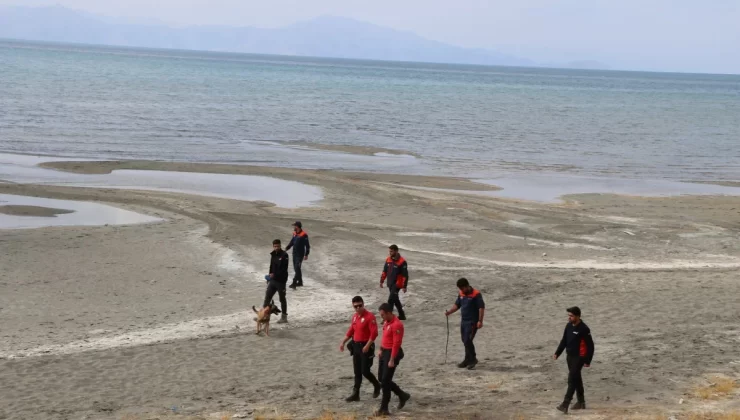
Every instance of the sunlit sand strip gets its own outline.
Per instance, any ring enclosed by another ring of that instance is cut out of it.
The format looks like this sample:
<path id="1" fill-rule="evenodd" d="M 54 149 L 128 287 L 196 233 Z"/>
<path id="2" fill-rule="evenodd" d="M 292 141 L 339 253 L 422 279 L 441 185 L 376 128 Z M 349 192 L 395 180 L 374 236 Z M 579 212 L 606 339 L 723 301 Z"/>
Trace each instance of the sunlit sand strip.
<path id="1" fill-rule="evenodd" d="M 408 251 L 479 262 L 504 267 L 539 268 L 582 269 L 615 270 L 643 270 L 648 269 L 657 270 L 680 269 L 713 268 L 740 268 L 740 259 L 722 256 L 723 260 L 680 260 L 676 259 L 659 261 L 615 262 L 606 262 L 595 260 L 574 260 L 550 261 L 545 259 L 541 262 L 527 262 L 494 260 L 446 252 L 440 252 L 420 249 L 397 244 L 402 251 Z M 378 241 L 382 243 L 391 243 L 383 240 Z"/>

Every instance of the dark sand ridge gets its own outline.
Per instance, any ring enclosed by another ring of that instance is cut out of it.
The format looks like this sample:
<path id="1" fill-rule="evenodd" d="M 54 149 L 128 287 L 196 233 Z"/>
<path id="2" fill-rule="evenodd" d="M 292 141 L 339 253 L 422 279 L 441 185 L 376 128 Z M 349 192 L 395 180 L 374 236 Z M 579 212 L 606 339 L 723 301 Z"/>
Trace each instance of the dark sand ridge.
<path id="1" fill-rule="evenodd" d="M 373 156 L 378 153 L 384 153 L 392 155 L 406 155 L 416 157 L 420 157 L 420 155 L 409 151 L 394 149 L 365 146 L 338 144 L 328 144 L 303 141 L 273 141 L 275 140 L 267 142 L 290 146 L 296 146 L 309 149 L 332 151 L 352 154 Z"/>
<path id="2" fill-rule="evenodd" d="M 75 212 L 70 210 L 52 208 L 35 206 L 17 205 L 0 205 L 0 214 L 21 216 L 42 217 L 54 217 L 59 214 L 67 214 Z"/>
<path id="3" fill-rule="evenodd" d="M 578 303 L 595 335 L 597 350 L 594 366 L 585 374 L 590 418 L 622 418 L 644 414 L 737 409 L 737 400 L 720 399 L 709 404 L 690 395 L 695 386 L 705 385 L 710 374 L 739 377 L 737 310 L 740 204 L 738 197 L 631 198 L 597 194 L 568 197 L 565 203 L 548 205 L 467 195 L 405 189 L 375 175 L 238 167 L 239 172 L 302 181 L 323 187 L 326 195 L 320 207 L 289 210 L 253 203 L 169 193 L 2 184 L 0 192 L 109 202 L 169 219 L 167 223 L 147 226 L 49 229 L 4 233 L 0 246 L 0 302 L 4 341 L 0 363 L 0 382 L 11 385 L 0 394 L 0 415 L 9 418 L 121 418 L 129 412 L 141 418 L 163 417 L 173 405 L 182 414 L 281 412 L 296 418 L 313 418 L 325 410 L 368 415 L 377 405 L 364 387 L 362 403 L 349 406 L 342 401 L 351 389 L 349 357 L 336 351 L 352 309 L 334 301 L 360 293 L 373 308 L 387 296 L 376 286 L 388 243 L 397 242 L 411 266 L 411 288 L 404 301 L 408 307 L 406 358 L 400 367 L 397 380 L 414 395 L 403 415 L 412 418 L 452 418 L 456 415 L 477 415 L 481 418 L 550 418 L 565 389 L 566 363 L 549 361 L 565 324 L 565 307 Z M 254 336 L 247 306 L 260 302 L 269 243 L 275 236 L 287 239 L 294 219 L 303 220 L 315 248 L 306 266 L 307 287 L 288 296 L 296 322 L 267 339 Z M 482 290 L 489 306 L 486 325 L 476 340 L 482 362 L 475 372 L 461 372 L 452 365 L 463 353 L 455 328 L 450 337 L 450 363 L 443 367 L 445 328 L 443 313 L 455 299 L 454 281 L 463 274 Z M 222 171 L 225 166 L 151 163 L 74 163 L 75 171 L 123 169 Z M 234 252 L 229 258 L 257 268 L 232 270 L 220 263 L 225 250 Z M 65 343 L 86 341 L 92 350 L 75 352 Z M 126 345 L 117 336 L 139 341 L 148 330 L 146 345 Z M 437 181 L 418 179 L 434 188 Z"/>
<path id="4" fill-rule="evenodd" d="M 47 162 L 38 166 L 70 172 L 88 174 L 106 174 L 114 170 L 131 169 L 172 171 L 272 176 L 302 182 L 325 182 L 337 178 L 331 175 L 327 176 L 330 171 L 322 170 L 299 170 L 275 167 L 238 165 L 140 161 L 108 161 L 104 162 Z M 438 177 L 371 173 L 341 172 L 343 181 L 370 181 L 426 187 L 464 190 L 487 191 L 497 191 L 499 187 L 473 182 L 464 178 Z"/>

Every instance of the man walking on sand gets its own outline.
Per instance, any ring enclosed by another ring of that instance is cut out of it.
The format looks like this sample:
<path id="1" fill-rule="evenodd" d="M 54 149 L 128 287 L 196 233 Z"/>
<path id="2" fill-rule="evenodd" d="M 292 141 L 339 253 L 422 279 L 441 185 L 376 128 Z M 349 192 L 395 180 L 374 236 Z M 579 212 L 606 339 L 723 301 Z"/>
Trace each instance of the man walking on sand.
<path id="1" fill-rule="evenodd" d="M 302 265 L 303 261 L 307 260 L 310 252 L 310 245 L 308 235 L 302 228 L 302 223 L 299 221 L 295 221 L 292 225 L 294 229 L 293 236 L 286 248 L 287 251 L 293 248 L 293 265 L 295 274 L 292 282 L 289 287 L 294 290 L 298 287 L 303 287 L 302 270 Z"/>
<path id="2" fill-rule="evenodd" d="M 567 350 L 567 363 L 569 371 L 568 380 L 568 388 L 563 403 L 556 408 L 560 411 L 566 414 L 575 392 L 577 396 L 577 402 L 570 408 L 574 410 L 581 410 L 586 408 L 585 403 L 584 387 L 581 372 L 583 367 L 589 367 L 593 358 L 595 346 L 589 328 L 581 319 L 581 311 L 579 307 L 575 306 L 567 309 L 568 317 L 568 323 L 565 328 L 561 341 L 553 357 L 556 360 L 562 354 L 563 350 Z"/>
<path id="3" fill-rule="evenodd" d="M 389 257 L 387 257 L 380 280 L 380 287 L 382 288 L 385 281 L 388 281 L 389 297 L 388 302 L 391 306 L 395 305 L 398 311 L 398 317 L 401 321 L 406 319 L 405 313 L 402 306 L 399 295 L 400 289 L 406 294 L 408 282 L 408 272 L 406 260 L 400 255 L 398 247 L 394 244 L 389 246 Z"/>
<path id="4" fill-rule="evenodd" d="M 276 292 L 278 293 L 282 312 L 280 320 L 278 320 L 278 324 L 287 323 L 287 311 L 286 286 L 288 279 L 288 274 L 289 256 L 281 247 L 281 242 L 278 238 L 273 241 L 273 250 L 271 253 L 270 272 L 265 277 L 267 285 L 263 307 L 265 307 L 271 303 Z"/>
<path id="5" fill-rule="evenodd" d="M 485 304 L 481 293 L 477 290 L 471 287 L 466 278 L 460 278 L 457 282 L 457 286 L 459 290 L 459 295 L 455 303 L 450 310 L 446 311 L 444 315 L 448 316 L 460 309 L 461 311 L 461 323 L 460 328 L 462 341 L 465 348 L 465 359 L 457 365 L 460 368 L 474 369 L 478 362 L 475 349 L 473 342 L 477 331 L 483 326 L 483 320 L 485 309 Z"/>
<path id="6" fill-rule="evenodd" d="M 380 409 L 374 414 L 377 416 L 384 416 L 389 415 L 389 404 L 391 397 L 391 392 L 395 393 L 399 398 L 398 410 L 401 410 L 410 398 L 410 394 L 404 392 L 400 388 L 393 380 L 394 373 L 398 365 L 404 356 L 402 348 L 402 344 L 404 333 L 404 325 L 393 313 L 393 306 L 388 303 L 382 303 L 379 308 L 379 314 L 384 321 L 383 326 L 383 333 L 381 343 L 381 348 L 378 353 L 379 362 L 378 375 L 382 389 L 382 396 Z"/>
<path id="7" fill-rule="evenodd" d="M 355 296 L 352 300 L 353 307 L 355 312 L 351 320 L 351 324 L 345 336 L 340 345 L 340 351 L 344 351 L 345 344 L 352 339 L 350 350 L 353 359 L 354 373 L 354 386 L 352 395 L 345 399 L 348 402 L 360 401 L 360 397 L 359 393 L 363 376 L 368 379 L 374 387 L 373 398 L 377 398 L 380 394 L 381 386 L 374 374 L 371 371 L 375 348 L 374 344 L 378 334 L 378 328 L 375 315 L 365 308 L 363 299 L 359 296 Z"/>

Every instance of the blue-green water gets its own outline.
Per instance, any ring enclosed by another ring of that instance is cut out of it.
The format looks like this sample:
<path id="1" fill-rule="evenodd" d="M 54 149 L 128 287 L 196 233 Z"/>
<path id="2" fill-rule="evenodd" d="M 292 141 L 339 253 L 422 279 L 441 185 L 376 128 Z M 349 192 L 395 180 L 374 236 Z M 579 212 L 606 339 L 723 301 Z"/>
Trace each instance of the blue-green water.
<path id="1" fill-rule="evenodd" d="M 75 157 L 157 159 L 242 163 L 488 177 L 510 172 L 559 172 L 588 175 L 680 180 L 691 179 L 740 179 L 740 76 L 641 73 L 418 64 L 78 46 L 0 41 L 0 152 L 29 153 Z M 421 158 L 354 156 L 296 150 L 269 141 L 293 141 L 370 146 L 405 150 L 418 154 Z"/>

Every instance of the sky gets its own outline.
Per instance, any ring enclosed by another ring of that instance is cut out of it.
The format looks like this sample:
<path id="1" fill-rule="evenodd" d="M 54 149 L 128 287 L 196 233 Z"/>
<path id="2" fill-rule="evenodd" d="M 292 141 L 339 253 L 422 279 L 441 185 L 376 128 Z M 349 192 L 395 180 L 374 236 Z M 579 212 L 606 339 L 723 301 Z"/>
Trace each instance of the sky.
<path id="1" fill-rule="evenodd" d="M 740 0 L 437 0 L 156 0 L 0 0 L 0 5 L 36 6 L 57 4 L 106 16 L 155 19 L 173 25 L 210 24 L 241 26 L 277 27 L 323 15 L 348 17 L 415 33 L 430 39 L 465 47 L 483 48 L 531 59 L 537 62 L 559 64 L 581 60 L 596 60 L 616 69 L 724 73 L 740 73 Z"/>

